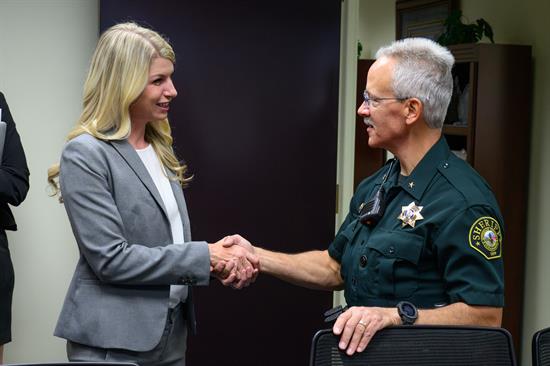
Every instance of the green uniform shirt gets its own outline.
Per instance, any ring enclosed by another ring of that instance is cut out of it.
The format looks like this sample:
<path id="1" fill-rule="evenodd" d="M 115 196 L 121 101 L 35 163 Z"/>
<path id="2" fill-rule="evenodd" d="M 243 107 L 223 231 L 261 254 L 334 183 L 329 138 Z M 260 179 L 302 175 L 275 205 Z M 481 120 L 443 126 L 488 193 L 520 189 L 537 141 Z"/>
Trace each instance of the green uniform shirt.
<path id="1" fill-rule="evenodd" d="M 504 290 L 502 252 L 503 219 L 492 191 L 484 179 L 472 167 L 452 154 L 443 136 L 429 151 L 408 177 L 400 176 L 399 162 L 395 163 L 388 173 L 389 163 L 359 185 L 350 205 L 350 211 L 329 249 L 329 255 L 341 264 L 341 274 L 345 284 L 345 297 L 349 306 L 371 306 L 394 307 L 399 301 L 406 300 L 421 308 L 432 308 L 456 302 L 464 302 L 471 305 L 504 306 Z M 358 220 L 361 204 L 370 200 L 382 184 L 388 201 L 384 215 L 376 226 L 367 226 Z M 388 174 L 387 180 L 383 184 L 384 174 Z"/>

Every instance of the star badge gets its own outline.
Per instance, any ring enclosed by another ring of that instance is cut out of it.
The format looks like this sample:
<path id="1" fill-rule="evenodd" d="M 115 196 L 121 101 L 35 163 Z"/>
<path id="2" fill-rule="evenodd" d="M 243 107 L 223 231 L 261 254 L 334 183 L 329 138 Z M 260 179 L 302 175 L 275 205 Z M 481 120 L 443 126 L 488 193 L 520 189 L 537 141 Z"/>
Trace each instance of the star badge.
<path id="1" fill-rule="evenodd" d="M 417 220 L 422 220 L 423 216 L 419 213 L 423 208 L 423 206 L 417 206 L 414 201 L 407 206 L 402 206 L 402 212 L 397 218 L 402 221 L 402 227 L 405 227 L 407 225 L 414 227 Z"/>

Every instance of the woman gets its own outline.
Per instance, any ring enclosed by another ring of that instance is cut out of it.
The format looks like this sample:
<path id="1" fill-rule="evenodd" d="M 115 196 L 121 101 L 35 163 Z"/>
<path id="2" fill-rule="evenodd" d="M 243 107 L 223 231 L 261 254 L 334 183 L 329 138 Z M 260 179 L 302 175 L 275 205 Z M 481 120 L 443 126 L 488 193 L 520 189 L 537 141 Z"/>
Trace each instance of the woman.
<path id="1" fill-rule="evenodd" d="M 0 232 L 0 364 L 3 364 L 3 345 L 11 341 L 11 309 L 14 284 L 14 272 L 5 230 L 18 230 L 14 217 L 8 204 L 18 206 L 25 198 L 29 188 L 29 172 L 23 148 L 14 122 L 3 94 L 0 91 L 0 121 L 6 125 L 0 128 Z"/>
<path id="2" fill-rule="evenodd" d="M 77 125 L 70 133 L 59 164 L 49 169 L 48 180 L 61 195 L 80 251 L 80 257 L 55 330 L 55 335 L 66 339 L 69 361 L 131 361 L 142 365 L 185 365 L 186 322 L 192 329 L 195 321 L 188 286 L 208 284 L 212 268 L 223 268 L 224 262 L 230 265 L 230 278 L 239 278 L 239 287 L 247 285 L 257 272 L 258 258 L 242 249 L 234 250 L 221 240 L 211 245 L 201 241 L 191 241 L 189 220 L 181 187 L 190 181 L 185 176 L 186 167 L 180 164 L 173 152 L 171 132 L 167 117 L 171 101 L 178 95 L 172 80 L 175 56 L 171 46 L 158 33 L 130 22 L 113 26 L 100 37 L 84 87 L 83 110 Z"/>

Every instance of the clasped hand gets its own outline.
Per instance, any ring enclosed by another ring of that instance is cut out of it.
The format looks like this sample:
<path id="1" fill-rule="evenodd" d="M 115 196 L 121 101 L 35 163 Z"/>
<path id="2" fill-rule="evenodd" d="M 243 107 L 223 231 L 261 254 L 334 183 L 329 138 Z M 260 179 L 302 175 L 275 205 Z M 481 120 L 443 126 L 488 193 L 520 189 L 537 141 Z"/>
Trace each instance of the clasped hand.
<path id="1" fill-rule="evenodd" d="M 260 264 L 258 256 L 254 252 L 254 247 L 245 239 L 239 235 L 234 235 L 226 237 L 215 243 L 210 245 L 211 269 L 212 274 L 221 281 L 224 285 L 239 289 L 247 286 L 254 281 L 259 273 L 259 268 Z"/>

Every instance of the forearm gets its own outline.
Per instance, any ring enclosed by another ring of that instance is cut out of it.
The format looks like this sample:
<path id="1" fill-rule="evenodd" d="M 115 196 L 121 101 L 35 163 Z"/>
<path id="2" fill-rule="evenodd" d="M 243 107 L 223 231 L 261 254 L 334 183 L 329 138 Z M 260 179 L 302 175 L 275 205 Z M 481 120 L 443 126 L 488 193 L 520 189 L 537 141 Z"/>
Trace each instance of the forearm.
<path id="1" fill-rule="evenodd" d="M 0 166 L 0 202 L 5 202 L 17 207 L 25 198 L 29 188 L 28 171 L 21 171 L 8 167 Z"/>
<path id="2" fill-rule="evenodd" d="M 1 148 L 3 149 L 2 160 L 0 163 L 0 202 L 6 202 L 17 207 L 25 198 L 29 188 L 29 171 L 20 137 L 4 97 L 0 92 L 0 109 L 2 109 L 2 119 L 6 124 L 6 133 Z"/>
<path id="3" fill-rule="evenodd" d="M 26 161 L 24 152 L 18 135 L 15 130 L 15 126 L 9 125 L 9 130 L 3 148 L 3 158 L 0 167 L 0 201 L 9 203 L 15 206 L 19 205 L 25 198 L 29 189 L 29 172 Z"/>
<path id="4" fill-rule="evenodd" d="M 339 316 L 333 327 L 333 332 L 337 335 L 341 335 L 339 348 L 346 351 L 347 355 L 351 355 L 356 351 L 362 352 L 376 332 L 384 328 L 402 324 L 396 307 L 387 308 L 354 306 L 350 308 Z M 433 309 L 422 309 L 418 311 L 417 325 L 456 325 L 487 326 L 500 327 L 503 309 L 487 306 L 473 306 L 462 303 L 455 303 L 444 307 Z"/>
<path id="5" fill-rule="evenodd" d="M 483 306 L 474 306 L 459 302 L 439 308 L 433 309 L 419 309 L 417 319 L 414 325 L 453 325 L 490 326 L 497 327 L 501 326 L 502 314 L 502 308 Z M 363 307 L 370 314 L 378 314 L 383 328 L 388 326 L 401 325 L 402 321 L 397 311 L 396 307 L 387 308 L 373 307 Z"/>
<path id="6" fill-rule="evenodd" d="M 105 245 L 89 246 L 90 240 L 80 241 L 80 248 L 88 265 L 101 282 L 120 285 L 175 285 L 180 284 L 201 286 L 208 285 L 210 280 L 210 270 L 208 248 L 206 242 L 188 242 L 180 244 L 159 245 L 155 247 L 148 247 L 143 245 L 123 243 L 117 246 Z"/>
<path id="7" fill-rule="evenodd" d="M 433 309 L 420 310 L 416 324 L 445 325 L 465 325 L 486 326 L 501 327 L 502 315 L 502 308 L 483 306 L 477 306 L 469 305 L 461 302 L 457 302 L 441 308 Z"/>
<path id="8" fill-rule="evenodd" d="M 268 274 L 290 283 L 304 287 L 315 289 L 334 290 L 338 290 L 343 288 L 343 281 L 340 275 L 340 264 L 329 256 L 328 251 L 312 251 L 295 254 L 288 254 L 271 251 L 256 247 L 255 249 L 260 259 L 260 269 L 262 273 Z"/>

